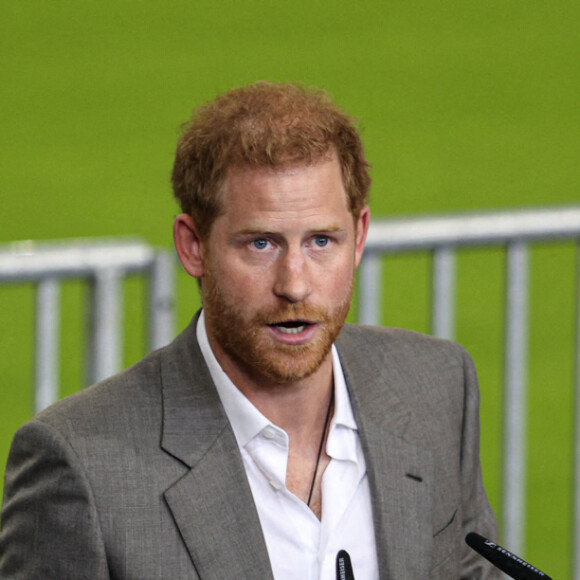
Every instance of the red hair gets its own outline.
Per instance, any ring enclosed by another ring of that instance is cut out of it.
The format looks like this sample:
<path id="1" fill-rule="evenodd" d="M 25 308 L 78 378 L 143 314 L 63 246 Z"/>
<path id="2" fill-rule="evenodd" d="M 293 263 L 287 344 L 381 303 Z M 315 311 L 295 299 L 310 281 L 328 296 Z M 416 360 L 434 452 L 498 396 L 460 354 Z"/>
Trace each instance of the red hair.
<path id="1" fill-rule="evenodd" d="M 178 143 L 172 175 L 173 190 L 183 212 L 192 216 L 202 237 L 206 237 L 221 209 L 219 196 L 229 166 L 283 168 L 293 165 L 315 163 L 334 151 L 339 161 L 351 212 L 356 219 L 367 201 L 371 181 L 369 173 L 370 165 L 365 157 L 362 144 L 353 119 L 339 109 L 324 91 L 298 84 L 259 82 L 252 85 L 228 91 L 210 102 L 195 109 L 190 121 L 183 126 L 183 131 Z"/>

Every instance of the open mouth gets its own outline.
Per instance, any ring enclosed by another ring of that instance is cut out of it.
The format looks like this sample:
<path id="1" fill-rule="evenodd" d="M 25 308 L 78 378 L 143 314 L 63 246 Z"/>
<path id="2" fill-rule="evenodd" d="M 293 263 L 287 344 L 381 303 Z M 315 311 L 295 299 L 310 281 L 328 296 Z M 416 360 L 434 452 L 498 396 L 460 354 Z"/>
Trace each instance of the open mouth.
<path id="1" fill-rule="evenodd" d="M 304 331 L 308 327 L 312 325 L 313 323 L 301 320 L 292 320 L 271 324 L 270 326 L 274 328 L 284 334 L 298 334 Z"/>

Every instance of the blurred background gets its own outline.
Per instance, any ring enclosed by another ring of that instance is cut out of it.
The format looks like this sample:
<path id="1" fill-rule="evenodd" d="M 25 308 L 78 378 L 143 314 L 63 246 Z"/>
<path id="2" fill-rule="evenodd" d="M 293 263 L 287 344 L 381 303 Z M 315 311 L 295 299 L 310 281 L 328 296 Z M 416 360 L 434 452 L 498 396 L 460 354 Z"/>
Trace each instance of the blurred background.
<path id="1" fill-rule="evenodd" d="M 373 0 L 324 2 L 319 0 L 267 1 L 37 0 L 33 2 L 0 1 L 0 242 L 110 236 L 139 236 L 157 247 L 171 246 L 171 223 L 178 210 L 172 199 L 169 178 L 179 125 L 189 118 L 193 107 L 232 87 L 259 80 L 298 81 L 326 88 L 343 108 L 359 119 L 368 157 L 374 166 L 371 211 L 377 217 L 579 203 L 580 76 L 578 72 L 580 5 L 572 0 L 547 2 Z M 572 243 L 541 245 L 532 250 L 527 531 L 526 557 L 555 578 L 570 578 L 571 524 L 574 289 L 575 252 Z M 463 251 L 459 257 L 457 339 L 471 351 L 479 371 L 482 396 L 482 457 L 485 481 L 492 504 L 501 516 L 500 495 L 504 257 L 497 249 Z M 16 284 L 0 286 L 0 467 L 2 475 L 12 434 L 31 415 L 34 297 L 32 287 Z M 429 330 L 428 256 L 419 254 L 391 259 L 385 271 L 384 324 Z M 69 281 L 63 287 L 61 395 L 81 388 L 86 288 Z M 125 365 L 132 364 L 144 354 L 144 286 L 137 278 L 125 284 Z M 200 302 L 194 282 L 179 274 L 178 328 L 184 328 Z"/>

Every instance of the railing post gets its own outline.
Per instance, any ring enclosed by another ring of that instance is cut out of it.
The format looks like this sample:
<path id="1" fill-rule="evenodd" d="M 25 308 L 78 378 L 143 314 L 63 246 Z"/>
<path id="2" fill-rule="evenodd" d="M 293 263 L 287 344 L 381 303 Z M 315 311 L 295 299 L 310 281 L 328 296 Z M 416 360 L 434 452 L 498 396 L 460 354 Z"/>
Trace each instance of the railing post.
<path id="1" fill-rule="evenodd" d="M 174 320 L 175 282 L 174 253 L 169 251 L 158 251 L 152 264 L 150 276 L 149 325 L 149 350 L 153 351 L 166 345 L 175 337 Z"/>
<path id="2" fill-rule="evenodd" d="M 381 305 L 382 301 L 381 290 L 382 286 L 381 281 L 382 272 L 381 261 L 381 256 L 375 253 L 365 251 L 359 267 L 359 281 L 358 320 L 360 324 L 377 325 L 381 324 Z"/>
<path id="3" fill-rule="evenodd" d="M 60 286 L 55 278 L 48 277 L 42 279 L 38 282 L 36 294 L 35 366 L 34 412 L 38 413 L 56 401 L 58 396 L 59 337 L 60 321 Z"/>
<path id="4" fill-rule="evenodd" d="M 519 554 L 524 554 L 525 530 L 526 487 L 525 483 L 526 467 L 527 360 L 528 356 L 528 249 L 526 243 L 514 242 L 507 247 L 506 328 L 504 412 L 504 425 L 503 446 L 504 450 L 502 511 L 503 515 L 503 542 L 509 550 Z"/>
<path id="5" fill-rule="evenodd" d="M 91 305 L 89 339 L 89 366 L 87 376 L 87 385 L 97 382 L 114 374 L 120 370 L 120 366 L 122 347 L 121 320 L 121 289 L 120 280 L 122 273 L 112 268 L 102 268 L 96 273 L 91 285 Z"/>
<path id="6" fill-rule="evenodd" d="M 573 580 L 580 580 L 580 241 L 577 245 L 576 299 L 575 349 L 575 403 L 574 432 L 575 436 L 574 443 L 574 455 L 575 459 L 573 489 L 574 520 L 573 527 L 573 547 L 572 551 L 573 557 Z"/>
<path id="7" fill-rule="evenodd" d="M 433 335 L 442 338 L 449 339 L 453 339 L 454 335 L 455 289 L 456 267 L 456 256 L 453 247 L 437 247 L 433 252 L 432 308 L 432 319 L 431 326 Z"/>

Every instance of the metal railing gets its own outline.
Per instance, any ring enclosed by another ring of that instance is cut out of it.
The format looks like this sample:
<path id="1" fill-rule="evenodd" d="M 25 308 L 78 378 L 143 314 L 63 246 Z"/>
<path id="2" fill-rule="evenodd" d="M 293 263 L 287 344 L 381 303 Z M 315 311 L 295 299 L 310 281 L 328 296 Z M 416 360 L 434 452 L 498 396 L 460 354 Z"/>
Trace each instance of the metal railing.
<path id="1" fill-rule="evenodd" d="M 148 348 L 152 350 L 167 344 L 174 336 L 173 312 L 174 308 L 174 260 L 170 251 L 155 249 L 140 240 L 104 240 L 77 240 L 46 244 L 35 242 L 21 242 L 0 246 L 0 283 L 32 282 L 36 284 L 35 371 L 34 411 L 38 412 L 58 399 L 59 369 L 60 288 L 62 279 L 73 278 L 86 279 L 90 286 L 90 308 L 89 343 L 86 382 L 92 384 L 117 372 L 121 369 L 122 315 L 122 281 L 127 274 L 138 273 L 147 274 L 149 281 L 149 335 Z"/>
<path id="2" fill-rule="evenodd" d="M 533 209 L 406 219 L 375 220 L 369 231 L 359 275 L 359 322 L 366 324 L 381 324 L 382 314 L 381 262 L 383 255 L 414 251 L 432 251 L 432 305 L 431 332 L 436 336 L 452 339 L 454 334 L 456 269 L 456 251 L 459 247 L 497 245 L 505 247 L 507 256 L 504 395 L 502 519 L 503 527 L 503 543 L 516 553 L 522 553 L 525 526 L 526 416 L 528 347 L 529 244 L 540 241 L 573 239 L 580 242 L 580 205 L 560 208 Z M 576 429 L 575 452 L 574 579 L 580 580 L 580 429 Z M 580 293 L 577 289 L 578 315 L 576 325 L 576 410 L 575 425 L 580 424 Z M 578 286 L 580 289 L 580 260 L 578 266 Z"/>
<path id="3" fill-rule="evenodd" d="M 382 260 L 385 255 L 417 251 L 432 252 L 432 309 L 431 330 L 434 335 L 453 339 L 455 320 L 456 252 L 461 246 L 505 246 L 507 260 L 505 343 L 503 457 L 503 543 L 516 553 L 522 553 L 525 525 L 526 415 L 528 349 L 528 285 L 529 245 L 535 242 L 554 240 L 580 240 L 580 205 L 561 208 L 534 209 L 405 219 L 372 220 L 360 268 L 358 310 L 360 323 L 381 324 L 382 285 L 381 280 Z M 35 410 L 40 410 L 58 398 L 58 372 L 59 288 L 61 279 L 79 277 L 88 279 L 91 286 L 90 351 L 87 382 L 93 383 L 118 371 L 120 367 L 121 315 L 121 282 L 126 274 L 136 272 L 147 273 L 150 281 L 149 349 L 154 349 L 168 343 L 174 336 L 173 316 L 174 304 L 174 260 L 170 251 L 154 249 L 140 241 L 105 240 L 45 245 L 29 242 L 0 246 L 0 282 L 33 282 L 37 285 Z M 574 546 L 574 579 L 580 580 L 580 431 L 576 428 L 575 443 Z M 576 402 L 576 426 L 580 424 L 580 293 L 577 291 Z M 580 289 L 580 259 L 577 276 Z"/>

